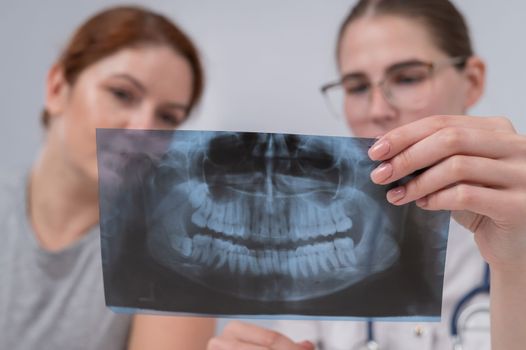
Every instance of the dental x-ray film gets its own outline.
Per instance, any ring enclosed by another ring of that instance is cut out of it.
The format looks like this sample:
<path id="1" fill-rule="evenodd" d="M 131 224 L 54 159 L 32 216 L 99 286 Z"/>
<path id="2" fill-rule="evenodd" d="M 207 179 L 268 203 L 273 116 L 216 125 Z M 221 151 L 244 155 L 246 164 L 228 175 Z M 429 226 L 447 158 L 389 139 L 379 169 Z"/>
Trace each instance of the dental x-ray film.
<path id="1" fill-rule="evenodd" d="M 191 314 L 231 316 L 313 318 L 383 318 L 436 319 L 440 316 L 449 213 L 425 211 L 412 204 L 396 207 L 384 199 L 389 187 L 372 184 L 369 173 L 379 164 L 368 159 L 367 152 L 375 140 L 346 137 L 313 136 L 272 133 L 97 129 L 102 257 L 106 303 L 117 311 L 135 311 L 144 310 Z"/>

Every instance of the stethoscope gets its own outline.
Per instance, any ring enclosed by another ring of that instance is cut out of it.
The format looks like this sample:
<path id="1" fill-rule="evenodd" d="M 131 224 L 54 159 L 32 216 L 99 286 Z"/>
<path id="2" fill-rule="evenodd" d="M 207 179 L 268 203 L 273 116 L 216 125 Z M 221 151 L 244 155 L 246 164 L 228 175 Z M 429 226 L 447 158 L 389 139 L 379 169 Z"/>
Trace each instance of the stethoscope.
<path id="1" fill-rule="evenodd" d="M 462 315 L 463 317 L 462 324 L 468 321 L 471 315 L 481 312 L 488 312 L 487 308 L 481 309 L 479 307 L 476 309 L 466 308 L 467 304 L 477 296 L 483 294 L 489 294 L 490 286 L 490 272 L 489 265 L 485 264 L 484 276 L 481 284 L 468 291 L 456 304 L 453 311 L 450 322 L 450 334 L 452 338 L 452 350 L 463 350 L 463 341 L 459 326 L 459 321 Z M 367 323 L 367 341 L 362 349 L 367 350 L 380 350 L 379 344 L 375 341 L 374 330 L 374 322 L 370 320 Z M 469 311 L 464 314 L 463 311 Z"/>
<path id="2" fill-rule="evenodd" d="M 463 327 L 459 327 L 459 325 L 466 325 L 470 318 L 477 314 L 490 312 L 487 306 L 473 305 L 467 306 L 469 302 L 473 300 L 477 296 L 483 294 L 489 294 L 490 286 L 490 272 L 489 265 L 485 263 L 485 268 L 483 280 L 481 284 L 468 291 L 456 304 L 453 311 L 450 322 L 450 334 L 452 338 L 452 350 L 463 350 L 463 342 L 462 333 Z M 358 347 L 353 347 L 352 350 L 381 350 L 379 343 L 375 340 L 374 329 L 374 321 L 368 319 L 366 328 L 367 336 L 365 342 L 358 344 Z"/>

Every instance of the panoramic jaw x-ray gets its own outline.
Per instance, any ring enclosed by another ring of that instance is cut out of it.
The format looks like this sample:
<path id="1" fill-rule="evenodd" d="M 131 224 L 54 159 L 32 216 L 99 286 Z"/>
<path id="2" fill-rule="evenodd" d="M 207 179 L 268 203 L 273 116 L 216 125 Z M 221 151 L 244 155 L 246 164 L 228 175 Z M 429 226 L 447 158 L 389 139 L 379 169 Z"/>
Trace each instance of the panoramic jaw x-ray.
<path id="1" fill-rule="evenodd" d="M 436 304 L 431 310 L 439 310 L 442 276 L 449 214 L 425 212 L 414 206 L 394 207 L 385 200 L 386 187 L 373 184 L 368 176 L 376 164 L 368 159 L 367 150 L 373 141 L 369 139 L 262 133 L 184 131 L 133 131 L 100 129 L 97 133 L 101 199 L 102 251 L 107 302 L 111 305 L 128 308 L 211 314 L 290 314 L 331 316 L 335 309 L 330 300 L 335 295 L 362 295 L 346 303 L 362 303 L 368 288 L 374 288 L 372 295 L 378 295 L 378 288 L 390 288 L 387 276 L 396 276 L 397 284 L 407 281 L 407 300 L 420 300 L 411 296 L 416 287 L 429 294 L 421 298 Z M 400 308 L 387 306 L 371 307 L 373 315 L 404 316 L 411 313 L 427 315 L 429 307 L 423 311 L 404 305 Z M 344 311 L 345 305 L 338 305 L 338 316 L 360 316 L 361 312 Z M 228 307 L 222 308 L 210 304 L 210 298 L 224 301 Z M 146 285 L 150 286 L 148 290 L 132 295 Z M 312 311 L 313 301 L 317 301 L 320 307 Z M 407 303 L 400 297 L 393 302 Z"/>

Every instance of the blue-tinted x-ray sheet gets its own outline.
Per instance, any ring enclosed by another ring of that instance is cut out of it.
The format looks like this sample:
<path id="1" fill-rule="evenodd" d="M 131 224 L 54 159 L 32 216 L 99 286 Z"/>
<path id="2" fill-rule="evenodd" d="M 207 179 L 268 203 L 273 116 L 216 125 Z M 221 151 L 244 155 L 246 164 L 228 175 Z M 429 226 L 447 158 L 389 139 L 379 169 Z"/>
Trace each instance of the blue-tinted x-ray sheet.
<path id="1" fill-rule="evenodd" d="M 368 159 L 367 152 L 374 140 L 357 138 L 238 132 L 170 131 L 98 129 L 97 136 L 100 194 L 102 257 L 106 303 L 117 310 L 146 310 L 190 314 L 237 316 L 344 318 L 368 317 L 387 318 L 435 319 L 440 316 L 449 213 L 424 211 L 412 204 L 399 207 L 390 204 L 385 200 L 386 191 L 396 185 L 382 186 L 371 183 L 370 173 L 378 164 Z"/>

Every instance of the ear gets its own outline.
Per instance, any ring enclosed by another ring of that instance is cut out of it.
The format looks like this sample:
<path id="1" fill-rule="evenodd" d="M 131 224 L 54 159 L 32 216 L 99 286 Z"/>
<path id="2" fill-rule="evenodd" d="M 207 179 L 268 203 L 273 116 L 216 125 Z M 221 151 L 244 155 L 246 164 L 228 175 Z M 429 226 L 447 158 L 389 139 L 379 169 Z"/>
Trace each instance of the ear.
<path id="1" fill-rule="evenodd" d="M 65 79 L 62 66 L 54 64 L 48 72 L 46 83 L 46 88 L 45 107 L 51 117 L 52 118 L 61 115 L 65 108 L 67 101 L 70 87 L 68 82 Z"/>
<path id="2" fill-rule="evenodd" d="M 477 103 L 483 94 L 485 89 L 486 67 L 485 63 L 477 56 L 472 56 L 467 60 L 466 65 L 464 71 L 465 76 L 467 80 L 467 86 L 466 97 L 464 105 L 466 109 L 472 106 Z"/>

